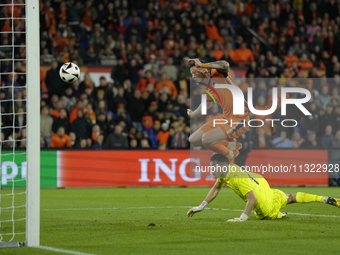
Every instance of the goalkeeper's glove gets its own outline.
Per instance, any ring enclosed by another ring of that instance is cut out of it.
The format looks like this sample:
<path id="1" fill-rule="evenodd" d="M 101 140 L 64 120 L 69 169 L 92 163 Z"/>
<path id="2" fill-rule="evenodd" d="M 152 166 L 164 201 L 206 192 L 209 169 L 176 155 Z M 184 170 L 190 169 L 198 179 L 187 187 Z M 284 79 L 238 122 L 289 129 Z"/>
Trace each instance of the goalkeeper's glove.
<path id="1" fill-rule="evenodd" d="M 188 217 L 192 217 L 195 213 L 200 212 L 209 204 L 205 201 L 203 201 L 199 206 L 191 208 L 187 213 Z"/>
<path id="2" fill-rule="evenodd" d="M 243 222 L 247 220 L 249 216 L 243 213 L 242 213 L 240 217 L 241 218 L 236 218 L 227 220 L 227 222 Z"/>

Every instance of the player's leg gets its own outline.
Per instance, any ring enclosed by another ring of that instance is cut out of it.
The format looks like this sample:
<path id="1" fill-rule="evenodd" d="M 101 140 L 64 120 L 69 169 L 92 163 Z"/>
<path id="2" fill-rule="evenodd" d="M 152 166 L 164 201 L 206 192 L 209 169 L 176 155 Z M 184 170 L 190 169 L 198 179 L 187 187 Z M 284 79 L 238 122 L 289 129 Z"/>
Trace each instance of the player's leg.
<path id="1" fill-rule="evenodd" d="M 238 150 L 242 149 L 242 144 L 240 143 L 236 143 L 235 141 L 237 137 L 233 136 L 232 138 L 229 134 L 238 129 L 237 125 L 235 125 L 231 127 L 229 125 L 219 124 L 214 123 L 214 120 L 210 120 L 201 127 L 201 128 L 205 134 L 203 138 L 202 136 L 202 141 L 203 145 L 207 147 L 217 143 L 222 143 L 219 145 L 222 145 L 226 147 L 230 150 L 232 151 L 237 149 Z M 221 115 L 219 118 L 223 118 Z"/>
<path id="2" fill-rule="evenodd" d="M 190 135 L 189 139 L 188 139 L 191 144 L 194 145 L 201 145 L 202 143 L 202 136 L 204 135 L 204 131 L 200 128 L 199 129 L 195 131 L 195 132 Z"/>
<path id="3" fill-rule="evenodd" d="M 315 195 L 301 192 L 296 192 L 298 193 L 286 194 L 288 198 L 287 200 L 287 204 L 294 203 L 305 203 L 318 202 L 326 204 L 328 204 L 336 206 L 340 208 L 340 199 L 324 196 Z"/>
<path id="4" fill-rule="evenodd" d="M 236 157 L 239 153 L 236 149 L 236 145 L 237 144 L 229 142 L 225 140 L 227 138 L 225 134 L 223 129 L 219 128 L 215 128 L 205 133 L 202 137 L 202 142 L 204 146 L 217 153 L 219 153 L 227 157 L 227 158 L 232 160 L 232 159 Z M 235 144 L 234 149 L 234 150 L 229 149 L 229 147 L 233 146 L 233 144 Z"/>

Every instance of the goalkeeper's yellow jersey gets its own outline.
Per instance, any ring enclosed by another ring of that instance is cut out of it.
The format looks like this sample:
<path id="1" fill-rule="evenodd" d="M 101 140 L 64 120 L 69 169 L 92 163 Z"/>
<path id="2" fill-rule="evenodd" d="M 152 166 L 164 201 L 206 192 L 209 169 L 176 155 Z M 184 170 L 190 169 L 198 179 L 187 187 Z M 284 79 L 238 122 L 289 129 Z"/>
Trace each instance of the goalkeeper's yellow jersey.
<path id="1" fill-rule="evenodd" d="M 257 199 L 257 202 L 254 208 L 254 211 L 265 215 L 269 213 L 272 209 L 273 195 L 273 191 L 264 177 L 259 174 L 251 173 L 252 172 L 247 172 L 238 166 L 234 164 L 230 164 L 229 172 L 225 178 L 218 178 L 218 182 L 227 184 L 237 194 L 245 201 L 247 201 L 246 194 L 251 191 L 253 191 Z"/>

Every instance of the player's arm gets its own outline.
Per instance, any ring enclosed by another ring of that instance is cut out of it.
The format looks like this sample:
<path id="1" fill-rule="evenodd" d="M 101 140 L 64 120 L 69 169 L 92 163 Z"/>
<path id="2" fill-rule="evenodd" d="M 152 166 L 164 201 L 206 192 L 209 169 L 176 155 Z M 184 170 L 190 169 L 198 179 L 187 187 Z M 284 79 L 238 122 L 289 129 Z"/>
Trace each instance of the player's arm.
<path id="1" fill-rule="evenodd" d="M 246 196 L 247 200 L 246 206 L 244 211 L 239 218 L 236 218 L 228 220 L 228 222 L 242 222 L 247 220 L 251 212 L 255 206 L 257 202 L 257 199 L 253 191 L 249 191 L 245 196 Z"/>
<path id="2" fill-rule="evenodd" d="M 229 64 L 228 62 L 223 60 L 207 63 L 202 63 L 199 59 L 195 58 L 197 59 L 189 59 L 188 62 L 194 62 L 195 66 L 198 67 L 210 69 L 216 69 L 221 72 L 228 72 L 229 70 Z"/>
<path id="3" fill-rule="evenodd" d="M 192 217 L 195 213 L 202 211 L 208 204 L 216 198 L 223 186 L 223 183 L 221 183 L 217 180 L 213 187 L 212 187 L 204 201 L 199 206 L 191 208 L 187 213 L 188 217 Z"/>
<path id="4" fill-rule="evenodd" d="M 248 192 L 246 195 L 245 195 L 247 199 L 246 207 L 243 213 L 244 214 L 246 214 L 249 218 L 249 216 L 251 212 L 255 206 L 257 202 L 257 199 L 253 191 Z"/>
<path id="5" fill-rule="evenodd" d="M 192 111 L 191 109 L 187 109 L 187 113 L 189 117 L 190 118 L 195 118 L 201 116 L 201 114 L 202 104 L 200 104 L 197 108 L 196 110 Z M 208 100 L 207 105 L 207 110 L 210 109 L 211 105 L 212 107 L 212 102 L 209 102 Z"/>

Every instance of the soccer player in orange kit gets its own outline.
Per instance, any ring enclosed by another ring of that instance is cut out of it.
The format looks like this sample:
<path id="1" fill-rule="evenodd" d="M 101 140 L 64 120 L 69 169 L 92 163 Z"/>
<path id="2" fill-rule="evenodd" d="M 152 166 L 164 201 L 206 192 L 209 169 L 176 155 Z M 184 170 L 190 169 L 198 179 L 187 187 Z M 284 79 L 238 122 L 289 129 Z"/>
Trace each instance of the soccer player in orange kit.
<path id="1" fill-rule="evenodd" d="M 239 151 L 242 147 L 241 143 L 236 143 L 234 142 L 236 138 L 248 131 L 249 111 L 247 102 L 244 100 L 244 115 L 233 115 L 233 97 L 230 89 L 222 88 L 214 90 L 208 88 L 216 84 L 227 83 L 238 87 L 238 86 L 228 72 L 229 72 L 229 63 L 223 60 L 209 63 L 203 63 L 198 59 L 189 59 L 188 61 L 192 66 L 190 70 L 193 78 L 198 84 L 204 84 L 205 88 L 209 91 L 216 97 L 220 97 L 221 106 L 223 113 L 215 119 L 223 119 L 228 121 L 227 124 L 214 124 L 214 120 L 211 120 L 206 123 L 189 137 L 189 142 L 194 145 L 198 145 L 202 144 L 206 147 L 213 151 L 221 154 L 227 157 L 231 163 L 239 154 Z M 202 104 L 197 109 L 193 111 L 189 109 L 187 111 L 189 118 L 195 118 L 201 115 L 201 110 Z M 207 110 L 211 107 L 213 99 L 207 95 Z"/>

